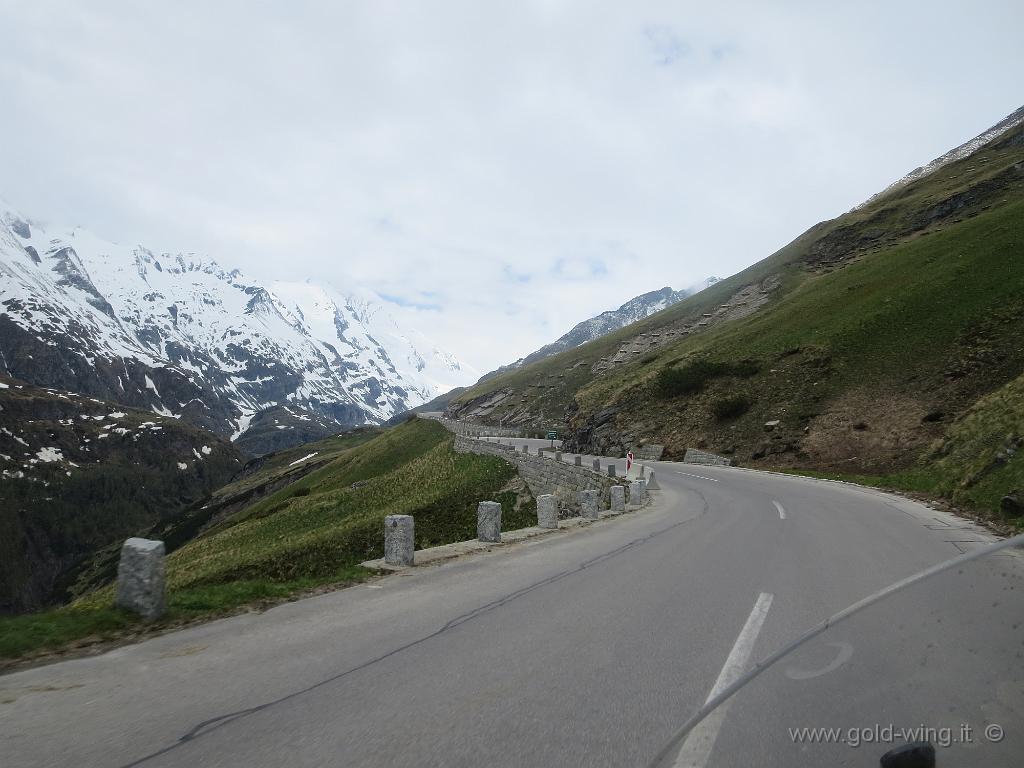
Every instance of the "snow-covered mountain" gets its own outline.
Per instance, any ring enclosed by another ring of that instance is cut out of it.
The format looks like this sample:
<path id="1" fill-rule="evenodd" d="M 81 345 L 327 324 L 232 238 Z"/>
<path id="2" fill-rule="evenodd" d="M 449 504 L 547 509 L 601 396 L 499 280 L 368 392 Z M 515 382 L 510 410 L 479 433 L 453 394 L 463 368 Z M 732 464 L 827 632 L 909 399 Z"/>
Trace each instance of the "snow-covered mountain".
<path id="1" fill-rule="evenodd" d="M 721 278 L 715 276 L 711 276 L 686 289 L 686 295 L 693 295 L 710 287 L 721 281 Z"/>
<path id="2" fill-rule="evenodd" d="M 711 277 L 689 288 L 678 290 L 666 287 L 637 296 L 629 300 L 616 309 L 606 311 L 579 323 L 557 340 L 510 364 L 499 368 L 485 375 L 481 380 L 485 380 L 506 371 L 516 369 L 566 350 L 574 348 L 638 321 L 666 308 L 697 292 L 719 281 L 717 277 Z"/>
<path id="3" fill-rule="evenodd" d="M 233 439 L 243 436 L 254 417 L 270 409 L 319 426 L 321 433 L 344 426 L 381 422 L 456 386 L 471 383 L 478 375 L 417 332 L 402 330 L 366 290 L 348 295 L 309 282 L 262 284 L 193 254 L 174 255 L 108 242 L 81 228 L 63 233 L 39 226 L 0 201 L 0 371 L 33 384 L 71 390 L 182 418 Z M 253 453 L 264 449 L 241 439 Z"/>

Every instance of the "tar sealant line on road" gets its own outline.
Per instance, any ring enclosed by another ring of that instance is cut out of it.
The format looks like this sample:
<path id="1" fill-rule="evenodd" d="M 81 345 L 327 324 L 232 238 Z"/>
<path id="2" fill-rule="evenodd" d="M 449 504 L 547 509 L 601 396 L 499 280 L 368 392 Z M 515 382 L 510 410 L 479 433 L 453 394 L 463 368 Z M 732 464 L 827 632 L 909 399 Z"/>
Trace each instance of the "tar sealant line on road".
<path id="1" fill-rule="evenodd" d="M 752 654 L 756 640 L 762 628 L 773 600 L 773 594 L 761 592 L 729 655 L 704 705 L 712 700 L 742 675 Z M 725 702 L 706 717 L 687 736 L 673 765 L 677 768 L 704 768 L 707 764 L 719 732 L 726 716 L 729 704 Z"/>
<path id="2" fill-rule="evenodd" d="M 772 503 L 778 512 L 780 520 L 786 520 L 786 515 L 785 510 L 781 503 L 777 501 L 773 500 Z"/>
<path id="3" fill-rule="evenodd" d="M 677 521 L 587 560 L 489 602 L 452 619 L 434 631 L 408 642 L 367 661 L 331 675 L 317 682 L 257 705 L 209 718 L 197 724 L 176 740 L 126 764 L 120 768 L 137 768 L 181 747 L 189 742 L 206 736 L 210 733 L 242 719 L 267 710 L 344 679 L 349 676 L 426 642 L 534 591 L 567 578 L 615 557 L 690 522 L 696 518 L 689 518 Z M 707 503 L 701 513 L 707 512 Z"/>

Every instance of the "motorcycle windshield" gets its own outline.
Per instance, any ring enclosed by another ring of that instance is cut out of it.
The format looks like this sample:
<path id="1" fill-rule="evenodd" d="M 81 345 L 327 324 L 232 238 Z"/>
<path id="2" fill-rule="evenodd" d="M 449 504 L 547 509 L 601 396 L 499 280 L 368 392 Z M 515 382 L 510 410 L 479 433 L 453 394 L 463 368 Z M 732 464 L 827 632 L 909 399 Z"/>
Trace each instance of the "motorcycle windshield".
<path id="1" fill-rule="evenodd" d="M 767 593 L 757 596 L 746 631 L 753 621 L 756 636 L 735 659 L 736 647 L 709 695 L 709 704 L 681 729 L 651 765 L 716 767 L 877 766 L 885 753 L 913 742 L 929 742 L 931 746 L 881 765 L 928 766 L 927 752 L 934 751 L 936 765 L 1020 768 L 1024 763 L 1024 536 L 1019 536 L 994 551 L 977 544 L 940 571 L 936 566 L 860 601 L 830 620 L 823 616 L 820 625 L 789 627 L 789 616 L 804 612 Z M 715 699 L 738 685 L 737 691 L 715 707 Z M 802 634 L 805 640 L 788 649 Z"/>

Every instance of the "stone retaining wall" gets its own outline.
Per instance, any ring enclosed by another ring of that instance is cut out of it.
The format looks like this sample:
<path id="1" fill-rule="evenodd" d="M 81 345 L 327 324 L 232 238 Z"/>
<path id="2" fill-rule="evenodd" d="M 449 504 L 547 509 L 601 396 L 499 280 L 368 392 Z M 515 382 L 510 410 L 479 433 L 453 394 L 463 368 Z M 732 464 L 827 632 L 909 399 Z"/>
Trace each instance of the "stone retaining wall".
<path id="1" fill-rule="evenodd" d="M 461 434 L 456 434 L 455 447 L 456 452 L 498 456 L 516 465 L 520 476 L 527 484 L 535 497 L 544 494 L 553 494 L 559 499 L 562 518 L 576 516 L 580 513 L 579 491 L 594 489 L 599 491 L 602 510 L 609 507 L 610 486 L 620 483 L 617 479 L 603 475 L 589 468 L 557 460 L 549 452 L 542 456 L 524 454 L 511 446 L 471 438 Z"/>
<path id="2" fill-rule="evenodd" d="M 482 424 L 477 424 L 459 421 L 442 417 L 427 416 L 422 418 L 431 418 L 437 421 L 450 431 L 458 435 L 506 437 L 521 437 L 522 429 L 508 427 L 498 427 Z"/>
<path id="3" fill-rule="evenodd" d="M 687 449 L 683 461 L 689 463 L 706 465 L 731 466 L 731 459 L 725 457 L 695 449 Z"/>
<path id="4" fill-rule="evenodd" d="M 642 460 L 656 461 L 661 460 L 664 450 L 664 445 L 652 444 L 644 444 L 633 450 L 635 459 Z"/>

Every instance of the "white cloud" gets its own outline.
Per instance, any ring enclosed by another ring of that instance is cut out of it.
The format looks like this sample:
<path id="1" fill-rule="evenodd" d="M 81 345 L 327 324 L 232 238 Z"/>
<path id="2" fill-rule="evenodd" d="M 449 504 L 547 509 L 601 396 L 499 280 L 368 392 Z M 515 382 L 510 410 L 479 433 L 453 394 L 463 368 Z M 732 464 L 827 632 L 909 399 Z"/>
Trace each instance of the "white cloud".
<path id="1" fill-rule="evenodd" d="M 0 37 L 0 90 L 6 118 L 0 122 L 0 194 L 25 211 L 159 249 L 209 252 L 222 263 L 268 279 L 310 276 L 342 287 L 358 283 L 395 298 L 394 312 L 482 370 L 507 362 L 560 335 L 579 320 L 646 290 L 731 273 L 771 253 L 811 224 L 842 212 L 912 168 L 982 130 L 1019 105 L 1018 73 L 1024 68 L 1017 32 L 1023 20 L 1020 3 L 946 3 L 736 3 L 711 8 L 675 3 L 344 3 L 60 3 L 5 3 Z"/>

